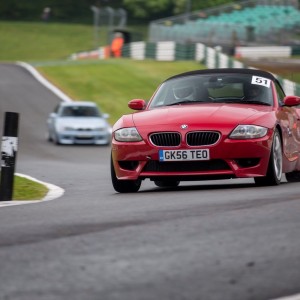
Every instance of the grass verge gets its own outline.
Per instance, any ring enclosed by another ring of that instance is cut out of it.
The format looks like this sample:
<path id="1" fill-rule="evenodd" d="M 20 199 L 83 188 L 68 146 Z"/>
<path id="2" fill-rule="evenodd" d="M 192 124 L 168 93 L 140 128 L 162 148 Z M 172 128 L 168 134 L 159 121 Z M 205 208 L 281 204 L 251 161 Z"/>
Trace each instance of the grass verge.
<path id="1" fill-rule="evenodd" d="M 73 53 L 95 49 L 101 46 L 107 45 L 108 41 L 108 28 L 104 26 L 99 26 L 98 37 L 95 41 L 95 30 L 91 19 L 91 25 L 85 25 L 79 24 L 31 22 L 22 22 L 0 21 L 0 39 L 1 43 L 0 52 L 0 61 L 14 61 L 18 60 L 30 62 L 35 61 L 44 61 L 64 59 L 68 58 Z M 145 37 L 147 30 L 147 25 L 136 27 L 129 26 L 128 29 L 139 33 Z"/>
<path id="2" fill-rule="evenodd" d="M 182 72 L 204 68 L 204 66 L 195 61 L 162 62 L 150 60 L 140 61 L 136 61 L 129 59 L 122 58 L 120 59 L 112 59 L 101 61 L 91 61 L 71 62 L 68 64 L 48 66 L 48 65 L 36 67 L 50 82 L 51 82 L 62 90 L 72 98 L 76 100 L 88 100 L 96 102 L 100 107 L 102 111 L 110 114 L 110 123 L 113 124 L 121 115 L 132 112 L 127 105 L 130 100 L 134 98 L 140 98 L 148 100 L 161 82 L 171 76 Z"/>
<path id="3" fill-rule="evenodd" d="M 39 200 L 43 198 L 47 195 L 48 191 L 48 188 L 40 183 L 31 180 L 21 176 L 14 176 L 14 187 L 12 200 Z"/>

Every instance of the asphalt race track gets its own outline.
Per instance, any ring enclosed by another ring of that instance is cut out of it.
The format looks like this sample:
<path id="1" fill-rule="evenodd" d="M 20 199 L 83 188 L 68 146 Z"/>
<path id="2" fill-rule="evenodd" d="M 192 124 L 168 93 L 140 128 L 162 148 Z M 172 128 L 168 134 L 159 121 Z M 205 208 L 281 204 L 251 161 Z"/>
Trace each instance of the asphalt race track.
<path id="1" fill-rule="evenodd" d="M 242 180 L 184 183 L 176 189 L 160 189 L 149 181 L 143 183 L 141 191 L 136 194 L 116 194 L 111 186 L 109 166 L 110 147 L 88 146 L 56 146 L 45 140 L 46 118 L 60 99 L 37 81 L 27 70 L 13 64 L 0 64 L 0 129 L 2 134 L 4 111 L 20 112 L 19 144 L 16 171 L 59 186 L 65 190 L 64 196 L 54 200 L 35 204 L 0 207 L 0 300 L 266 300 L 300 294 L 300 183 L 288 184 L 284 181 L 279 187 L 255 187 L 253 180 Z"/>

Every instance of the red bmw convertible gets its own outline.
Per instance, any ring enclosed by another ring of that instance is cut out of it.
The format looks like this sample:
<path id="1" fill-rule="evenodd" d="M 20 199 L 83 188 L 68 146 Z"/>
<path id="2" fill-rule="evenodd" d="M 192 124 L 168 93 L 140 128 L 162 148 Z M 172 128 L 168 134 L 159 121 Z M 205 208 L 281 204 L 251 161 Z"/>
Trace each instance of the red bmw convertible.
<path id="1" fill-rule="evenodd" d="M 129 107 L 138 112 L 122 116 L 115 124 L 113 128 L 111 159 L 111 178 L 114 189 L 119 193 L 138 192 L 143 179 L 150 179 L 158 187 L 176 187 L 182 181 L 240 178 L 253 178 L 257 185 L 279 185 L 284 172 L 288 182 L 300 181 L 300 96 L 286 96 L 278 80 L 271 74 L 265 71 L 248 69 L 212 69 L 187 72 L 168 78 L 160 85 L 148 103 L 140 98 L 129 101 Z"/>

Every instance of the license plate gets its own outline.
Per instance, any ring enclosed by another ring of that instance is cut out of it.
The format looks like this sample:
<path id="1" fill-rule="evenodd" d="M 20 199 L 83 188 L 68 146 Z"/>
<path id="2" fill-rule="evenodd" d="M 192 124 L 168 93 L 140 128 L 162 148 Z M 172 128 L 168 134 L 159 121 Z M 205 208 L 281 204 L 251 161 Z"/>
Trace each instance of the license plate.
<path id="1" fill-rule="evenodd" d="M 193 150 L 159 150 L 159 161 L 180 161 L 205 160 L 210 160 L 209 149 L 195 149 Z"/>
<path id="2" fill-rule="evenodd" d="M 79 138 L 92 138 L 92 135 L 87 134 L 83 133 L 78 133 L 75 135 Z"/>

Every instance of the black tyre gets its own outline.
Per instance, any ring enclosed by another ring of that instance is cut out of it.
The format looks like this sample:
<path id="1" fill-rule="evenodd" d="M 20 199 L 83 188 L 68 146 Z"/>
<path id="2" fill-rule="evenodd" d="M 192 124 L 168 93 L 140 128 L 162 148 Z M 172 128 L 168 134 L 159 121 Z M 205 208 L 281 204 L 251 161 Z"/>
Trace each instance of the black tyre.
<path id="1" fill-rule="evenodd" d="M 279 185 L 281 181 L 282 175 L 282 148 L 281 139 L 279 133 L 277 129 L 275 129 L 272 146 L 271 153 L 269 161 L 268 168 L 266 176 L 262 177 L 255 177 L 254 179 L 256 184 L 259 185 Z"/>
<path id="2" fill-rule="evenodd" d="M 47 132 L 46 134 L 46 138 L 48 142 L 52 142 L 52 139 L 50 133 L 51 132 Z"/>
<path id="3" fill-rule="evenodd" d="M 60 145 L 59 139 L 56 133 L 53 133 L 53 136 L 51 138 L 52 142 L 56 145 Z"/>
<path id="4" fill-rule="evenodd" d="M 159 187 L 177 187 L 180 183 L 180 181 L 177 181 L 168 180 L 164 181 L 154 181 L 154 184 Z"/>
<path id="5" fill-rule="evenodd" d="M 112 157 L 111 160 L 111 176 L 112 184 L 115 190 L 116 191 L 120 193 L 131 193 L 138 192 L 138 191 L 140 188 L 141 184 L 141 180 L 119 180 L 116 176 L 115 170 L 113 164 Z"/>
<path id="6" fill-rule="evenodd" d="M 290 182 L 299 182 L 300 180 L 300 171 L 292 171 L 294 172 L 290 172 L 285 174 L 286 178 L 287 181 Z"/>

